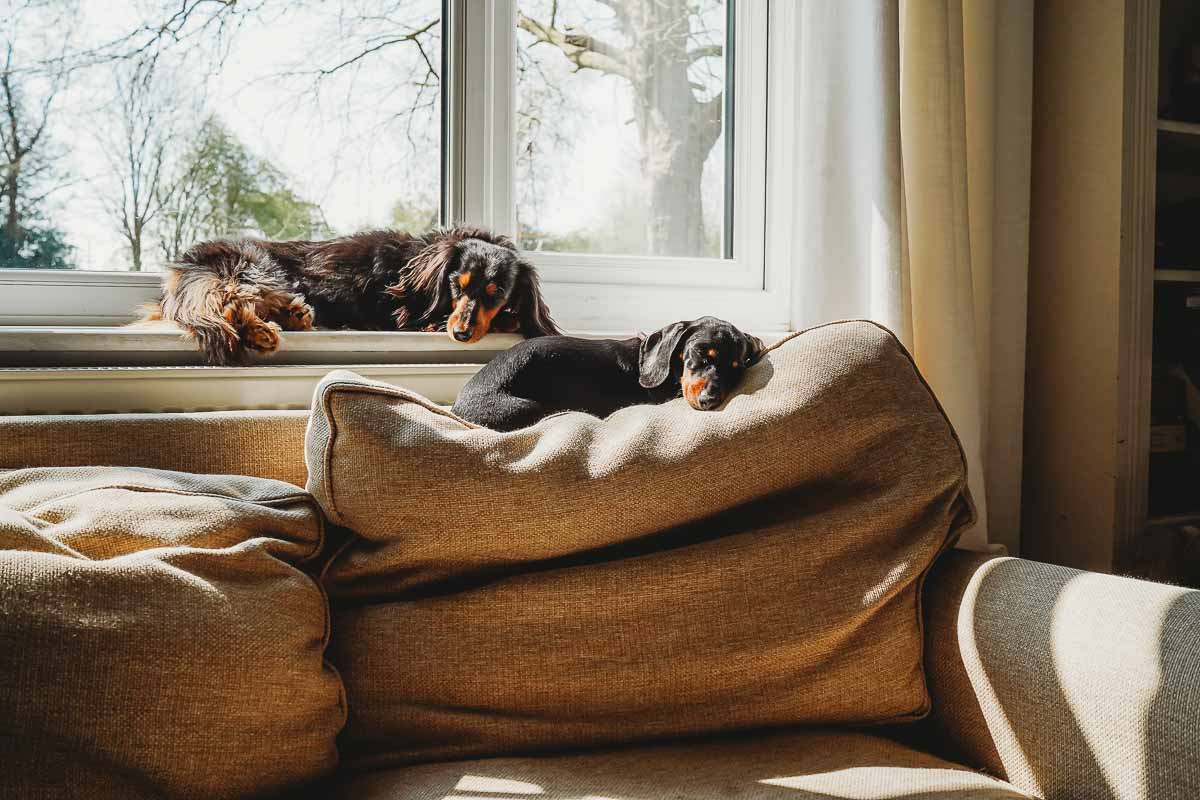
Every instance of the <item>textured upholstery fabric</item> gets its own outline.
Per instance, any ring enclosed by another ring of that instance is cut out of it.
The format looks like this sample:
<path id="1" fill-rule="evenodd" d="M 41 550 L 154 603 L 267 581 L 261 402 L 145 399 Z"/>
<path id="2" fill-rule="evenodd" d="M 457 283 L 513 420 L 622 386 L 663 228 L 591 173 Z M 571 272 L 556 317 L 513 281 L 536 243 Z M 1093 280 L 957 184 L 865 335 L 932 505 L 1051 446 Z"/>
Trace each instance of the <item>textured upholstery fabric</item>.
<path id="1" fill-rule="evenodd" d="M 0 416 L 0 470 L 34 467 L 107 465 L 145 467 L 195 473 L 248 475 L 304 485 L 306 478 L 303 456 L 304 433 L 308 415 L 306 411 L 240 411 L 230 412 L 94 415 Z"/>
<path id="2" fill-rule="evenodd" d="M 528 429 L 504 434 L 473 427 L 409 392 L 340 372 L 318 386 L 307 445 L 311 489 L 332 519 L 362 534 L 332 563 L 327 576 L 335 618 L 331 657 L 347 683 L 351 719 L 341 741 L 343 758 L 359 766 L 609 744 L 773 725 L 882 722 L 918 718 L 929 709 L 922 668 L 919 585 L 930 563 L 972 519 L 961 451 L 946 418 L 894 336 L 871 323 L 839 323 L 798 334 L 749 371 L 739 393 L 717 412 L 694 412 L 684 401 L 625 409 L 602 421 L 581 413 L 555 415 Z"/>
<path id="3" fill-rule="evenodd" d="M 328 632 L 327 603 L 318 585 L 297 567 L 319 550 L 323 522 L 313 499 L 297 487 L 263 479 L 207 476 L 129 468 L 34 468 L 0 473 L 0 798 L 42 799 L 235 798 L 290 787 L 327 773 L 336 764 L 336 736 L 346 716 L 340 680 L 322 660 Z"/>
<path id="4" fill-rule="evenodd" d="M 905 747 L 880 737 L 851 732 L 817 730 L 747 738 L 640 747 L 633 749 L 558 756 L 505 758 L 443 763 L 385 770 L 344 778 L 330 794 L 331 800 L 445 800 L 449 798 L 507 800 L 582 800 L 848 800 L 1026 800 L 1030 797 L 1001 781 Z"/>
<path id="5" fill-rule="evenodd" d="M 955 552 L 944 557 L 930 578 L 928 597 L 927 662 L 936 720 L 946 740 L 955 742 L 964 759 L 1038 796 L 1079 800 L 1194 800 L 1200 796 L 1200 591 L 1079 571 L 1018 559 L 985 559 Z"/>

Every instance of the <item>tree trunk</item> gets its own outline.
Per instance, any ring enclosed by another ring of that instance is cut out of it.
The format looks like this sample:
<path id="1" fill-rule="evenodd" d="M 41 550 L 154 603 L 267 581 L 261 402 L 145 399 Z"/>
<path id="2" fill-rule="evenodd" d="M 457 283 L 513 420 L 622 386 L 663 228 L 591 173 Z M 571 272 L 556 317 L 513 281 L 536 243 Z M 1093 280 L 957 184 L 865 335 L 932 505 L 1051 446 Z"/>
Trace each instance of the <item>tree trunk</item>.
<path id="1" fill-rule="evenodd" d="M 635 113 L 643 155 L 643 172 L 649 185 L 650 217 L 647 222 L 647 240 L 652 254 L 670 256 L 694 256 L 707 255 L 701 195 L 703 165 L 721 131 L 721 116 L 710 114 L 710 106 L 695 99 L 688 75 L 690 62 L 687 50 L 688 8 L 683 0 L 633 0 L 625 4 L 619 18 L 633 43 L 630 54 L 634 69 Z"/>
<path id="2" fill-rule="evenodd" d="M 649 183 L 650 217 L 647 221 L 647 238 L 652 254 L 671 256 L 703 256 L 706 242 L 701 197 L 701 182 L 704 162 L 711 147 L 698 140 L 696 131 L 690 130 L 686 121 L 690 116 L 681 118 L 673 116 L 665 119 L 660 109 L 654 109 L 641 127 L 644 161 L 644 174 Z"/>
<path id="3" fill-rule="evenodd" d="M 129 238 L 132 266 L 131 264 L 131 271 L 142 271 L 142 225 L 139 219 L 135 221 L 133 234 Z"/>
<path id="4" fill-rule="evenodd" d="M 19 197 L 19 187 L 17 170 L 16 166 L 10 166 L 5 180 L 4 191 L 6 202 L 5 239 L 7 252 L 2 255 L 9 258 L 15 258 L 19 249 L 21 235 L 20 218 L 18 205 Z"/>

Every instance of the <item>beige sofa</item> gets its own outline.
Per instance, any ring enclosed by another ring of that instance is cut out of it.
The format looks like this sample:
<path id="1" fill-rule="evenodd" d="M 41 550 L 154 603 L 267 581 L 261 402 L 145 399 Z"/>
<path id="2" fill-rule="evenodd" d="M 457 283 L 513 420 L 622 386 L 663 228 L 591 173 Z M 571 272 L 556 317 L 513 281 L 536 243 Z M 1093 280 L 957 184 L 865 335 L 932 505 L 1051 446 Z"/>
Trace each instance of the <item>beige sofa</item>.
<path id="1" fill-rule="evenodd" d="M 437 763 L 332 777 L 299 796 L 381 799 L 420 798 L 513 798 L 645 800 L 664 798 L 1097 798 L 1192 800 L 1200 796 L 1200 592 L 1014 559 L 993 559 L 955 550 L 941 557 L 925 584 L 925 665 L 933 702 L 932 715 L 917 723 L 885 728 L 788 730 L 585 752 Z M 307 475 L 303 454 L 307 413 L 266 411 L 186 414 L 0 418 L 0 468 L 88 465 L 142 466 L 197 473 L 253 475 L 304 486 Z"/>

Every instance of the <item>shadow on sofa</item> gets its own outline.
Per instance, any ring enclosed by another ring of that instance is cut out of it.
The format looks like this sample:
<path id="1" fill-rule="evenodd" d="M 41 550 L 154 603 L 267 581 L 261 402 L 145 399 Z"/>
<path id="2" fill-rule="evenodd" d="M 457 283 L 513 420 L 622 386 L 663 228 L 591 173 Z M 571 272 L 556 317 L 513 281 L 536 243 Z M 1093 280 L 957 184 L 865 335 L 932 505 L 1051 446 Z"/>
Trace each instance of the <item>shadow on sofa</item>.
<path id="1" fill-rule="evenodd" d="M 938 564 L 930 581 L 929 666 L 935 721 L 956 756 L 1038 796 L 1111 800 L 1200 797 L 1200 592 L 1016 559 L 991 560 L 951 553 Z"/>

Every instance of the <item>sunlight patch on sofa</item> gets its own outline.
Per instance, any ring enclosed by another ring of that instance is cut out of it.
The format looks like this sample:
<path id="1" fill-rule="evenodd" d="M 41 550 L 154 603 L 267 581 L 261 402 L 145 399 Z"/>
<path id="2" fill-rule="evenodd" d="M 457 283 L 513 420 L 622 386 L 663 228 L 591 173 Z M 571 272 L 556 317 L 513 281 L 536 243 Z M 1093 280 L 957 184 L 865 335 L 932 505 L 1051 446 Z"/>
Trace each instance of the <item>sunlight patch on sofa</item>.
<path id="1" fill-rule="evenodd" d="M 997 781 L 991 777 L 961 769 L 880 766 L 876 767 L 856 767 L 811 774 L 760 780 L 759 783 L 786 788 L 818 793 L 822 796 L 844 800 L 875 800 L 896 796 L 898 791 L 920 790 L 923 797 L 936 798 L 934 792 L 982 789 L 996 791 Z M 1021 797 L 1014 792 L 1013 797 Z"/>
<path id="2" fill-rule="evenodd" d="M 909 561 L 906 560 L 892 567 L 880 582 L 873 586 L 862 596 L 862 606 L 870 606 L 877 603 L 894 589 L 906 573 L 909 567 Z"/>
<path id="3" fill-rule="evenodd" d="M 519 795 L 526 796 L 543 794 L 545 790 L 537 784 L 510 779 L 473 775 L 463 775 L 454 787 L 455 792 L 487 793 L 501 795 Z M 460 797 L 456 800 L 464 800 Z"/>
<path id="4" fill-rule="evenodd" d="M 1161 680 L 1159 643 L 1166 617 L 1176 597 L 1187 590 L 1163 591 L 1137 598 L 1142 605 L 1135 624 L 1123 624 L 1132 596 L 1122 590 L 1129 588 L 1107 576 L 1081 573 L 1064 585 L 1053 608 L 1051 627 L 1052 653 L 1057 681 L 1092 755 L 1110 787 L 1137 786 L 1134 797 L 1148 797 L 1147 754 L 1149 717 Z M 1111 692 L 1114 687 L 1121 687 L 1121 697 L 1097 697 L 1097 691 Z M 1109 733 L 1116 729 L 1127 734 L 1115 737 Z M 1151 614 L 1155 624 L 1144 624 Z"/>

